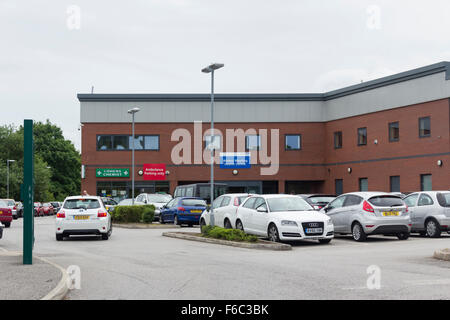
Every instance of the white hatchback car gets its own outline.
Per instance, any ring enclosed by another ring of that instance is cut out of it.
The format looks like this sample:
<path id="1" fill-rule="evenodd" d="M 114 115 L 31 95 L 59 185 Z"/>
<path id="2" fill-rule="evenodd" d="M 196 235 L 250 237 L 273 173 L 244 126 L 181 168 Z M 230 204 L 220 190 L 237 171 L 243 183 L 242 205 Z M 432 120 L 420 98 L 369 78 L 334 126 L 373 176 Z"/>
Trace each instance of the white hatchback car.
<path id="1" fill-rule="evenodd" d="M 321 243 L 329 243 L 334 236 L 334 227 L 331 219 L 326 215 L 317 211 L 301 197 L 293 195 L 274 195 L 257 195 L 247 198 L 237 211 L 236 228 L 242 230 L 247 233 L 265 237 L 272 241 L 280 241 L 307 240 L 305 239 L 317 240 Z"/>
<path id="2" fill-rule="evenodd" d="M 56 230 L 56 240 L 61 241 L 65 237 L 72 235 L 101 235 L 103 240 L 108 240 L 112 232 L 112 226 L 111 217 L 106 208 L 101 198 L 96 196 L 72 196 L 66 198 L 62 207 L 58 213 L 55 220 Z"/>

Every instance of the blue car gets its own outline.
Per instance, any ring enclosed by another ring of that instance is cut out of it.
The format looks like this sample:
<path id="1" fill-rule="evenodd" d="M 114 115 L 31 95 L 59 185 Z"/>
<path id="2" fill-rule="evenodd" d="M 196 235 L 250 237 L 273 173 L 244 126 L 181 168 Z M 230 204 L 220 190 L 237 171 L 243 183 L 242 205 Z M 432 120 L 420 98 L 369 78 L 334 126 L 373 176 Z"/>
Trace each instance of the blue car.
<path id="1" fill-rule="evenodd" d="M 195 197 L 177 197 L 168 202 L 166 205 L 161 208 L 160 215 L 160 222 L 162 224 L 171 222 L 176 225 L 186 224 L 190 226 L 199 224 L 200 217 L 203 212 L 207 207 L 206 201 L 201 198 Z"/>

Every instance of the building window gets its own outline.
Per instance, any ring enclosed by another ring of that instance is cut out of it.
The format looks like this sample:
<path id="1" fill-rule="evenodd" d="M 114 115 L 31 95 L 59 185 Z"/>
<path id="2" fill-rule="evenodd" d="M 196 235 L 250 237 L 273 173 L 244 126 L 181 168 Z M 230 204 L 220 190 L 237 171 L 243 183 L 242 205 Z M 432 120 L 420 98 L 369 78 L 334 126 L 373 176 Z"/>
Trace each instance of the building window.
<path id="1" fill-rule="evenodd" d="M 424 118 L 419 118 L 419 137 L 430 137 L 431 135 L 431 122 L 430 117 L 422 117 Z"/>
<path id="2" fill-rule="evenodd" d="M 399 141 L 399 122 L 391 122 L 393 123 L 389 123 L 389 140 L 390 142 L 394 142 Z"/>
<path id="3" fill-rule="evenodd" d="M 365 127 L 363 128 L 359 128 L 357 129 L 358 137 L 358 146 L 367 145 L 367 128 Z"/>
<path id="4" fill-rule="evenodd" d="M 120 150 L 132 150 L 133 142 L 135 150 L 159 150 L 159 136 L 155 135 L 137 136 L 133 139 L 131 135 L 98 135 L 97 138 L 97 150 L 103 151 Z"/>
<path id="5" fill-rule="evenodd" d="M 221 136 L 219 135 L 214 135 L 212 136 L 213 142 L 211 145 L 210 140 L 211 142 L 211 136 L 209 135 L 205 135 L 204 138 L 205 145 L 205 149 L 211 150 L 211 148 L 212 146 L 214 150 L 221 150 Z"/>
<path id="6" fill-rule="evenodd" d="M 431 191 L 432 189 L 432 175 L 430 174 L 423 174 L 420 176 L 421 182 L 421 191 Z"/>
<path id="7" fill-rule="evenodd" d="M 335 193 L 337 196 L 343 194 L 343 179 L 335 179 Z"/>
<path id="8" fill-rule="evenodd" d="M 288 134 L 286 135 L 285 136 L 285 150 L 301 150 L 301 135 L 297 134 L 298 135 Z"/>
<path id="9" fill-rule="evenodd" d="M 246 149 L 247 151 L 252 150 L 259 150 L 261 146 L 261 140 L 259 135 L 249 135 L 247 136 L 246 137 Z"/>
<path id="10" fill-rule="evenodd" d="M 335 149 L 339 149 L 342 148 L 342 132 L 340 131 L 338 132 L 334 132 L 334 147 Z"/>
<path id="11" fill-rule="evenodd" d="M 400 176 L 390 176 L 390 192 L 400 192 Z"/>
<path id="12" fill-rule="evenodd" d="M 368 178 L 360 178 L 359 181 L 359 191 L 368 191 Z"/>

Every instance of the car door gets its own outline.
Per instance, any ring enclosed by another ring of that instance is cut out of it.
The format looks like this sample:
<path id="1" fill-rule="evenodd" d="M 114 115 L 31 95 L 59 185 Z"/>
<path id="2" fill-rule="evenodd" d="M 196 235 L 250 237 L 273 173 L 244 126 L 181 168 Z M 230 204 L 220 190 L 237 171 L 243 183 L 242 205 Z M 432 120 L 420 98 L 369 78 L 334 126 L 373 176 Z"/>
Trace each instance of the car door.
<path id="1" fill-rule="evenodd" d="M 267 236 L 267 228 L 268 218 L 267 205 L 265 199 L 262 197 L 256 197 L 256 199 L 253 205 L 253 211 L 250 220 L 250 224 L 255 233 L 262 236 Z M 256 210 L 260 207 L 265 208 L 265 212 L 258 211 Z"/>
<path id="2" fill-rule="evenodd" d="M 414 216 L 415 220 L 416 228 L 425 228 L 425 219 L 434 212 L 433 211 L 434 202 L 430 195 L 426 193 L 421 193 L 419 196 L 417 203 L 417 206 L 414 211 Z"/>
<path id="3" fill-rule="evenodd" d="M 413 230 L 417 230 L 422 228 L 425 226 L 419 224 L 420 219 L 419 218 L 419 212 L 416 211 L 417 207 L 417 202 L 419 195 L 419 193 L 415 193 L 408 196 L 403 199 L 407 206 L 408 206 L 408 210 L 409 212 Z"/>
<path id="4" fill-rule="evenodd" d="M 343 206 L 345 201 L 346 197 L 345 195 L 338 197 L 327 205 L 324 209 L 325 214 L 329 216 L 331 219 L 334 225 L 334 229 L 336 233 L 340 232 L 344 232 L 344 230 L 343 219 L 341 215 L 345 210 Z"/>
<path id="5" fill-rule="evenodd" d="M 223 199 L 222 195 L 214 200 L 212 205 L 211 207 L 213 211 L 214 217 L 214 225 L 216 226 L 223 227 L 223 220 L 222 216 L 223 214 L 221 210 L 221 204 L 223 200 Z"/>
<path id="6" fill-rule="evenodd" d="M 174 214 L 173 209 L 174 204 L 175 204 L 177 199 L 173 199 L 168 203 L 167 202 L 166 207 L 159 213 L 164 216 L 163 217 L 164 221 L 173 221 Z"/>
<path id="7" fill-rule="evenodd" d="M 224 227 L 225 216 L 227 212 L 228 206 L 229 205 L 231 201 L 231 197 L 229 196 L 220 196 L 223 198 L 218 209 L 219 213 L 217 220 L 217 225 L 219 225 L 222 227 Z"/>
<path id="8" fill-rule="evenodd" d="M 347 195 L 343 205 L 342 211 L 340 211 L 339 216 L 339 220 L 342 227 L 342 231 L 350 234 L 351 230 L 352 216 L 359 211 L 361 202 L 364 200 L 360 197 L 352 194 L 353 195 Z"/>
<path id="9" fill-rule="evenodd" d="M 256 199 L 256 197 L 249 197 L 245 202 L 238 210 L 239 210 L 239 214 L 243 225 L 246 232 L 250 233 L 254 233 L 254 231 L 252 227 L 251 226 L 251 219 L 253 211 L 253 206 Z"/>

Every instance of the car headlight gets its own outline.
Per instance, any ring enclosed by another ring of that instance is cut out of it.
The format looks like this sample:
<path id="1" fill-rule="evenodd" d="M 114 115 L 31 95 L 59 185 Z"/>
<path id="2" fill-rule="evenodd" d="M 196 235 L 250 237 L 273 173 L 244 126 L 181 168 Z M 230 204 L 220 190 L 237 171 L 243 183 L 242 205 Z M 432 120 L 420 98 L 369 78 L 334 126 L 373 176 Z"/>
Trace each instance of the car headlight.
<path id="1" fill-rule="evenodd" d="M 283 220 L 281 221 L 281 225 L 286 226 L 298 226 L 296 222 L 295 221 Z"/>
<path id="2" fill-rule="evenodd" d="M 327 227 L 328 226 L 332 226 L 333 224 L 332 219 L 328 219 L 326 222 Z"/>

